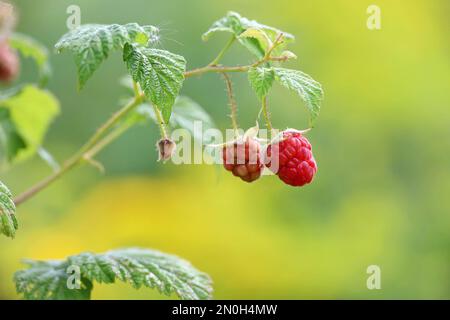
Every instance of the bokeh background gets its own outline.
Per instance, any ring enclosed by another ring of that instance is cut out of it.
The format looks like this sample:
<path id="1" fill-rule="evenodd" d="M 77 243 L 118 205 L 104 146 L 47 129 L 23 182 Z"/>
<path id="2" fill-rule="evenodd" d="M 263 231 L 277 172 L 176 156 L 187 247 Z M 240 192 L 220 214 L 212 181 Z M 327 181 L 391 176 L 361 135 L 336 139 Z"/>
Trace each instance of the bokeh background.
<path id="1" fill-rule="evenodd" d="M 126 1 L 23 0 L 14 2 L 20 12 L 19 31 L 32 35 L 51 48 L 66 29 L 66 9 L 71 3 L 81 6 L 82 23 L 121 23 L 134 22 L 158 25 L 163 31 L 162 47 L 184 55 L 190 69 L 208 63 L 228 39 L 228 34 L 219 35 L 204 44 L 199 37 L 214 21 L 230 10 L 295 34 L 297 41 L 290 47 L 300 58 L 287 66 L 305 71 L 323 84 L 326 96 L 316 128 L 307 136 L 312 143 L 319 170 L 314 183 L 304 188 L 290 188 L 274 177 L 266 177 L 253 184 L 245 184 L 216 167 L 204 165 L 179 166 L 157 163 L 154 145 L 159 131 L 153 126 L 135 128 L 98 156 L 108 170 L 103 176 L 89 166 L 76 170 L 21 207 L 18 212 L 21 225 L 15 240 L 0 238 L 0 298 L 17 299 L 12 278 L 14 272 L 22 267 L 21 258 L 46 259 L 60 258 L 83 251 L 100 252 L 117 247 L 136 246 L 153 248 L 183 256 L 214 279 L 215 298 L 355 298 L 360 299 L 399 298 L 450 298 L 450 93 L 449 1 L 381 1 L 290 1 L 130 0 Z M 49 131 L 45 145 L 59 160 L 66 158 L 117 108 L 124 93 L 116 80 L 126 73 L 120 54 L 111 55 L 80 93 L 76 89 L 76 71 L 70 54 L 51 56 L 54 74 L 48 86 L 61 101 L 62 113 Z M 229 127 L 226 96 L 221 78 L 213 74 L 187 80 L 181 93 L 193 98 L 209 111 L 221 129 Z M 269 100 L 274 124 L 279 127 L 307 128 L 307 110 L 295 95 L 276 85 Z M 33 159 L 1 174 L 1 178 L 16 194 L 51 172 L 40 159 Z M 233 75 L 242 127 L 251 127 L 260 108 L 245 75 Z M 94 286 L 93 299 L 157 299 L 161 297 L 150 289 L 135 290 L 124 284 Z M 382 30 L 371 31 L 366 28 L 366 8 L 373 3 L 381 7 Z M 366 289 L 366 268 L 372 264 L 380 265 L 382 273 L 382 290 Z M 222 62 L 228 64 L 246 64 L 253 59 L 244 49 L 236 44 Z M 35 70 L 32 61 L 24 61 L 21 80 L 34 80 Z"/>

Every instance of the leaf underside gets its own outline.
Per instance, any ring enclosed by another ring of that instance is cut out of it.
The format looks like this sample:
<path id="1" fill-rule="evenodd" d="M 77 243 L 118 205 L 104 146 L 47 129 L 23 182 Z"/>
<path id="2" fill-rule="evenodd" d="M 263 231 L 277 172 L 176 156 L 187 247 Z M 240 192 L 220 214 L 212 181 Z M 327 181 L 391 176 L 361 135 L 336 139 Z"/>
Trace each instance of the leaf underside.
<path id="1" fill-rule="evenodd" d="M 8 188 L 0 181 L 0 233 L 5 235 L 8 237 L 13 238 L 15 237 L 15 233 L 18 228 L 18 224 L 15 215 L 15 206 L 13 200 L 12 195 Z"/>
<path id="2" fill-rule="evenodd" d="M 109 284 L 118 280 L 129 283 L 136 289 L 143 287 L 153 288 L 166 295 L 176 294 L 179 298 L 189 300 L 210 299 L 212 293 L 211 280 L 207 275 L 197 270 L 188 262 L 175 256 L 152 250 L 136 248 L 130 248 L 110 251 L 103 254 L 84 253 L 69 257 L 66 261 L 34 262 L 28 262 L 29 269 L 18 271 L 14 276 L 17 292 L 23 294 L 25 299 L 48 299 L 52 300 L 67 299 L 89 299 L 94 281 Z M 70 275 L 66 271 L 69 266 L 75 266 L 79 267 L 81 278 L 81 289 L 68 289 L 66 284 Z"/>
<path id="3" fill-rule="evenodd" d="M 130 23 L 123 25 L 116 24 L 106 25 L 90 24 L 81 26 L 66 34 L 59 40 L 55 46 L 56 50 L 60 52 L 67 50 L 73 53 L 78 72 L 78 80 L 79 88 L 81 89 L 99 66 L 109 55 L 114 50 L 121 49 L 127 43 L 138 43 L 144 45 L 157 42 L 159 32 L 158 28 L 149 25 L 141 26 L 136 23 Z"/>
<path id="4" fill-rule="evenodd" d="M 147 98 L 161 110 L 165 122 L 168 123 L 172 111 L 172 107 L 179 93 L 184 81 L 184 73 L 186 69 L 186 61 L 182 56 L 163 50 L 151 48 L 146 48 L 127 43 L 124 48 L 123 59 L 131 76 L 134 81 L 139 83 Z"/>

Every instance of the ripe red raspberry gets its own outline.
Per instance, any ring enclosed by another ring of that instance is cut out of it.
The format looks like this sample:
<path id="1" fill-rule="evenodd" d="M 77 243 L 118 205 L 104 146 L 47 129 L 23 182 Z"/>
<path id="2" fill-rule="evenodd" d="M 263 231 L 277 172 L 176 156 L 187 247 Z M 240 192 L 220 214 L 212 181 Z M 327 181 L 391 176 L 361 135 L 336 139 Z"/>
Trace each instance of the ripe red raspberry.
<path id="1" fill-rule="evenodd" d="M 239 177 L 244 181 L 249 182 L 253 182 L 259 178 L 261 174 L 263 166 L 260 160 L 260 143 L 251 138 L 247 138 L 246 141 L 236 141 L 233 143 L 227 144 L 223 149 L 223 164 L 225 169 L 232 172 L 234 176 Z"/>
<path id="2" fill-rule="evenodd" d="M 289 185 L 296 186 L 302 186 L 311 182 L 317 170 L 317 166 L 311 150 L 312 150 L 311 145 L 307 139 L 299 132 L 295 131 L 284 131 L 281 140 L 268 146 L 266 154 L 266 164 L 269 169 L 276 174 L 284 182 Z"/>
<path id="3" fill-rule="evenodd" d="M 11 49 L 8 43 L 5 41 L 0 43 L 0 81 L 4 82 L 8 82 L 14 79 L 17 74 L 18 74 L 19 70 L 19 59 L 17 53 Z"/>

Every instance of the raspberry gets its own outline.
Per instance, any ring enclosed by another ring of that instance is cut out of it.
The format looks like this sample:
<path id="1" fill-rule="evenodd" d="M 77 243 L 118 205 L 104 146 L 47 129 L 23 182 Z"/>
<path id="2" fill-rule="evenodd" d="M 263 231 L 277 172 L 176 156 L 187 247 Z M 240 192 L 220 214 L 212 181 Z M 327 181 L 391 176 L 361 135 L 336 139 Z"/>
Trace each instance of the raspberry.
<path id="1" fill-rule="evenodd" d="M 247 138 L 245 142 L 241 141 L 236 141 L 227 145 L 223 149 L 223 163 L 225 169 L 232 172 L 234 176 L 239 177 L 244 181 L 248 182 L 252 182 L 256 180 L 260 177 L 263 166 L 260 160 L 260 144 L 255 140 L 251 138 Z"/>
<path id="2" fill-rule="evenodd" d="M 19 60 L 18 56 L 16 52 L 12 50 L 6 41 L 0 43 L 0 81 L 4 82 L 8 82 L 14 79 L 18 73 L 19 69 Z"/>
<path id="3" fill-rule="evenodd" d="M 269 169 L 276 174 L 285 183 L 292 186 L 302 186 L 311 182 L 317 170 L 317 166 L 312 153 L 311 143 L 299 132 L 295 131 L 284 131 L 281 140 L 268 146 L 266 154 L 266 164 Z"/>

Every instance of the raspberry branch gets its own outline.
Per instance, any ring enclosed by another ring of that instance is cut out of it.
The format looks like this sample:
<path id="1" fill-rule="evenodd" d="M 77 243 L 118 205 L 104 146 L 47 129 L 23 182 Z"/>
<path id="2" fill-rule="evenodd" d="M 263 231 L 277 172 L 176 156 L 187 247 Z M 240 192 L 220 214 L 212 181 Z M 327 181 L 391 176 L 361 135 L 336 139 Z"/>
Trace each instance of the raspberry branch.
<path id="1" fill-rule="evenodd" d="M 184 73 L 185 78 L 213 72 L 219 73 L 232 72 L 247 72 L 251 68 L 257 67 L 265 63 L 272 61 L 284 61 L 288 59 L 285 57 L 273 57 L 271 54 L 276 47 L 283 43 L 284 36 L 281 32 L 276 39 L 263 58 L 251 64 L 242 66 L 224 66 L 213 64 L 212 63 L 204 67 L 197 68 Z M 223 55 L 219 55 L 219 60 Z M 212 62 L 218 61 L 217 58 Z"/>
<path id="2" fill-rule="evenodd" d="M 135 82 L 134 85 L 135 98 L 129 103 L 110 117 L 79 150 L 70 158 L 65 163 L 61 168 L 39 182 L 26 191 L 21 194 L 14 199 L 16 206 L 21 204 L 29 199 L 44 189 L 69 171 L 81 164 L 91 162 L 92 157 L 113 141 L 126 130 L 120 131 L 103 137 L 114 127 L 132 110 L 144 101 L 145 97 Z M 218 56 L 212 63 L 207 66 L 187 71 L 183 74 L 185 78 L 212 72 L 222 73 L 226 80 L 228 89 L 232 87 L 226 72 L 247 72 L 249 69 L 271 61 L 279 61 L 279 57 L 272 57 L 271 54 L 276 47 L 282 43 L 284 34 L 280 33 L 263 58 L 251 64 L 243 66 L 233 66 L 231 67 L 216 65 L 234 41 L 230 40 Z M 167 139 L 166 125 L 162 117 L 160 110 L 154 104 L 155 112 L 162 137 Z M 270 130 L 272 127 L 267 110 L 267 101 L 263 98 L 263 111 L 267 126 Z M 231 106 L 233 127 L 237 128 L 235 101 Z"/>

